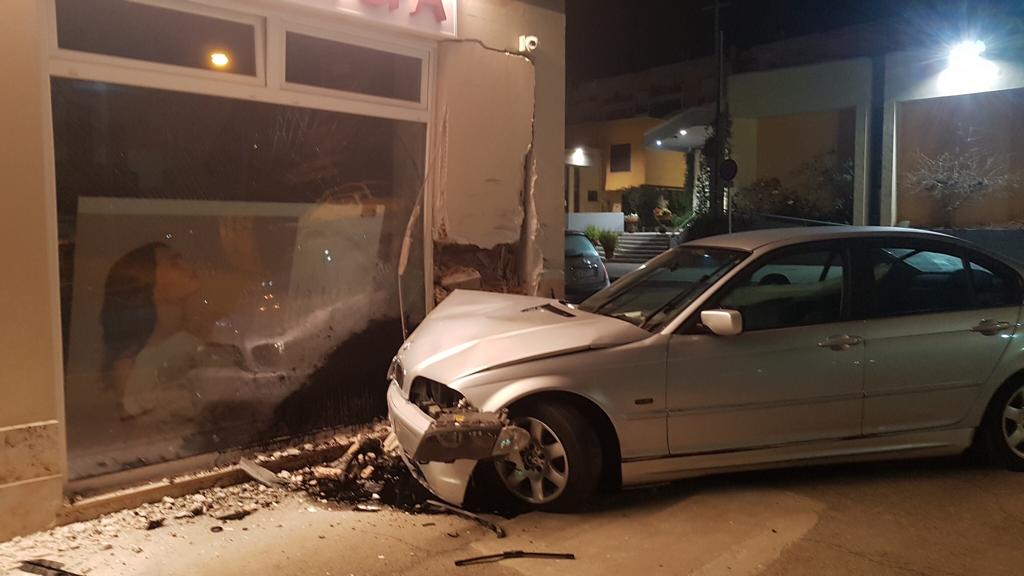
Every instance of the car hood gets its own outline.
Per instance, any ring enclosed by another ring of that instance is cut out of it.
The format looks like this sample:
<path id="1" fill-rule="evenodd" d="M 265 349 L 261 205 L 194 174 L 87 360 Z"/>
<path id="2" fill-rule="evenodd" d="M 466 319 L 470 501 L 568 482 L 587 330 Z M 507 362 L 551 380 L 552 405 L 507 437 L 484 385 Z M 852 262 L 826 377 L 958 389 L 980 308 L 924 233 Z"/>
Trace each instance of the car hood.
<path id="1" fill-rule="evenodd" d="M 612 347 L 639 341 L 650 336 L 649 332 L 623 321 L 574 309 L 552 299 L 471 291 L 456 291 L 430 313 L 403 346 L 398 356 L 405 373 L 404 391 L 416 376 L 422 376 L 447 384 L 478 372 L 533 360 L 587 350 Z"/>

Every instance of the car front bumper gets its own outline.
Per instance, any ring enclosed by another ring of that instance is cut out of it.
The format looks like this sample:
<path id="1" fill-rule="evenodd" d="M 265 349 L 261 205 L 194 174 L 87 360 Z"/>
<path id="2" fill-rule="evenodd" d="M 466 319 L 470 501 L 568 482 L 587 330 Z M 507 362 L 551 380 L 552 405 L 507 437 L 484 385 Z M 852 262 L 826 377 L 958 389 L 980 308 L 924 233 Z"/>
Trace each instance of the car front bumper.
<path id="1" fill-rule="evenodd" d="M 525 430 L 509 424 L 504 416 L 463 409 L 454 409 L 435 419 L 405 398 L 397 382 L 391 382 L 387 396 L 390 421 L 400 447 L 400 454 L 412 473 L 432 492 L 444 500 L 456 505 L 463 504 L 468 483 L 478 461 L 498 457 L 522 450 L 529 444 L 529 435 Z"/>

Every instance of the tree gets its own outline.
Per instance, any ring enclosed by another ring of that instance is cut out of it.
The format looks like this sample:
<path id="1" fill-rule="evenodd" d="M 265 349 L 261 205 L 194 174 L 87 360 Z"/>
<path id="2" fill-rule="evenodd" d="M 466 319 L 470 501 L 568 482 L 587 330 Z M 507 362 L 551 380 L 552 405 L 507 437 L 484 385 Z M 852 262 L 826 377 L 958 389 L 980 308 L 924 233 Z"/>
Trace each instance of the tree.
<path id="1" fill-rule="evenodd" d="M 815 157 L 801 164 L 794 174 L 802 184 L 799 188 L 784 185 L 779 178 L 760 179 L 737 191 L 733 197 L 737 209 L 744 212 L 850 224 L 852 219 L 854 170 L 852 159 L 841 158 L 833 151 Z"/>
<path id="2" fill-rule="evenodd" d="M 920 153 L 917 166 L 908 176 L 907 183 L 911 193 L 932 199 L 942 212 L 942 226 L 953 228 L 955 214 L 962 208 L 979 203 L 988 198 L 1008 193 L 1024 181 L 1019 173 L 1010 172 L 1009 157 L 988 151 L 973 128 L 958 127 L 954 149 L 933 157 Z"/>

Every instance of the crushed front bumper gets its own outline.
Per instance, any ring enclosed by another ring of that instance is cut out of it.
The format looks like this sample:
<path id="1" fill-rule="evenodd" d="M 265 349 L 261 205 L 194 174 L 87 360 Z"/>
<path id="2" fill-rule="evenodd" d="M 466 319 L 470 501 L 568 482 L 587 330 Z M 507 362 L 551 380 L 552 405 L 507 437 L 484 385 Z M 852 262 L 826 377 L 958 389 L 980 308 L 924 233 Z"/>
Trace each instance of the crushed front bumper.
<path id="1" fill-rule="evenodd" d="M 529 434 L 523 429 L 510 425 L 502 415 L 453 408 L 435 420 L 403 396 L 401 389 L 395 381 L 391 383 L 387 397 L 390 421 L 399 443 L 403 459 L 413 473 L 430 490 L 442 499 L 456 505 L 463 504 L 468 483 L 478 461 L 502 456 L 525 449 L 530 440 Z"/>

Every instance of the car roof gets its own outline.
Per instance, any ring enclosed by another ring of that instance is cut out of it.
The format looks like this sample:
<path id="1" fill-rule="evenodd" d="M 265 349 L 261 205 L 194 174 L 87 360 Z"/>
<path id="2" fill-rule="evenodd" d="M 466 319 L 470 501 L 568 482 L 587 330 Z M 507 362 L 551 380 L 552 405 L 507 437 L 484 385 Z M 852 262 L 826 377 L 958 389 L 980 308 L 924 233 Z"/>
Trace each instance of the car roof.
<path id="1" fill-rule="evenodd" d="M 759 230 L 707 237 L 690 242 L 689 245 L 740 250 L 751 252 L 768 245 L 779 246 L 815 241 L 859 237 L 895 237 L 937 239 L 958 242 L 963 242 L 948 235 L 924 230 L 892 227 L 846 226 L 817 226 L 813 227 L 781 228 Z"/>

